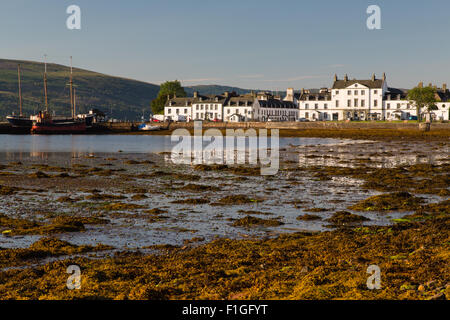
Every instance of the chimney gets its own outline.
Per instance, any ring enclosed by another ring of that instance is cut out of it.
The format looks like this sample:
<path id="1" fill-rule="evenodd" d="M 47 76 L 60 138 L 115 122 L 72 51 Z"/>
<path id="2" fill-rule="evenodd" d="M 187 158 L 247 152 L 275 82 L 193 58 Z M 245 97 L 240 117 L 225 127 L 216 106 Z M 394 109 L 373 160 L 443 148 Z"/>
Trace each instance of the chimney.
<path id="1" fill-rule="evenodd" d="M 334 75 L 334 80 L 335 82 L 338 81 L 337 74 Z"/>
<path id="2" fill-rule="evenodd" d="M 293 97 L 294 93 L 294 89 L 292 88 L 288 88 L 287 91 L 287 95 L 292 95 Z"/>
<path id="3" fill-rule="evenodd" d="M 443 91 L 446 92 L 447 92 L 447 85 L 445 82 L 442 86 Z"/>
<path id="4" fill-rule="evenodd" d="M 198 91 L 194 91 L 194 98 L 198 98 Z"/>
<path id="5" fill-rule="evenodd" d="M 375 73 L 373 73 L 372 76 L 371 80 L 374 81 L 376 80 Z"/>
<path id="6" fill-rule="evenodd" d="M 301 90 L 301 94 L 304 94 L 305 93 L 305 89 L 303 87 Z"/>
<path id="7" fill-rule="evenodd" d="M 230 94 L 227 90 L 224 94 L 224 95 L 227 99 L 230 95 Z"/>
<path id="8" fill-rule="evenodd" d="M 344 81 L 348 81 L 348 78 L 347 73 L 344 78 Z"/>
<path id="9" fill-rule="evenodd" d="M 419 88 L 423 88 L 423 82 L 419 82 L 418 86 Z"/>
<path id="10" fill-rule="evenodd" d="M 387 74 L 383 73 L 383 81 L 386 81 L 386 75 Z"/>
<path id="11" fill-rule="evenodd" d="M 428 86 L 431 87 L 433 86 L 431 82 L 430 82 Z"/>

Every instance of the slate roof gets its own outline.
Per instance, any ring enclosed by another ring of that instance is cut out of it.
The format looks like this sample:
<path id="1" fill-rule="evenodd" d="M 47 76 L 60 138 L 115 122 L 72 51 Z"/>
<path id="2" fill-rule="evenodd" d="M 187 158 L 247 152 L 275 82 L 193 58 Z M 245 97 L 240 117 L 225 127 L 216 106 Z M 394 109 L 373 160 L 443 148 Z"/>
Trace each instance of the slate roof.
<path id="1" fill-rule="evenodd" d="M 333 88 L 334 89 L 345 89 L 357 83 L 365 86 L 371 89 L 383 88 L 383 80 L 379 79 L 374 79 L 376 80 L 340 80 L 334 81 Z"/>
<path id="2" fill-rule="evenodd" d="M 297 109 L 297 106 L 292 102 L 288 101 L 284 101 L 276 99 L 270 99 L 268 100 L 258 100 L 259 103 L 261 108 L 282 108 Z"/>
<path id="3" fill-rule="evenodd" d="M 198 95 L 196 98 L 194 97 L 172 98 L 167 101 L 166 100 L 165 107 L 176 107 L 191 106 L 194 104 L 199 103 L 203 103 L 207 104 L 210 103 L 221 103 L 223 104 L 227 99 L 225 96 L 221 95 Z"/>
<path id="4" fill-rule="evenodd" d="M 408 91 L 403 89 L 392 88 L 388 88 L 388 91 L 385 93 L 384 98 L 386 100 L 408 100 L 407 93 L 408 95 Z"/>
<path id="5" fill-rule="evenodd" d="M 330 101 L 331 99 L 331 94 L 328 92 L 319 92 L 315 93 L 302 93 L 299 100 L 304 101 Z"/>

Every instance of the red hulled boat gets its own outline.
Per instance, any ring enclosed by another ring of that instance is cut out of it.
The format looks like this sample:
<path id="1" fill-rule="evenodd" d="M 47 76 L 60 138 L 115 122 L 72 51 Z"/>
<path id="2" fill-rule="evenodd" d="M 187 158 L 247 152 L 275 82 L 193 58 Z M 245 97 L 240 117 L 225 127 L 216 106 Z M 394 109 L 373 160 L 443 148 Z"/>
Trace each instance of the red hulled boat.
<path id="1" fill-rule="evenodd" d="M 54 122 L 51 115 L 47 112 L 39 112 L 36 122 L 34 120 L 31 130 L 31 134 L 51 134 L 84 133 L 86 130 L 86 122 L 83 120 L 71 120 L 58 122 Z"/>

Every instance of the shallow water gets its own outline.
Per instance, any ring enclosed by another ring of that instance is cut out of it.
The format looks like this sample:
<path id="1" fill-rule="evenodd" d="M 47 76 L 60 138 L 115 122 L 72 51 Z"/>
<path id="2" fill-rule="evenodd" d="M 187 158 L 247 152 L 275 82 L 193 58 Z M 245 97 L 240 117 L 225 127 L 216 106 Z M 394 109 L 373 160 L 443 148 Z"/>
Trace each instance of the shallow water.
<path id="1" fill-rule="evenodd" d="M 17 153 L 28 154 L 31 156 L 38 156 L 47 153 L 54 153 L 67 152 L 75 154 L 84 153 L 108 153 L 120 151 L 127 153 L 143 153 L 166 152 L 170 151 L 178 142 L 172 142 L 170 136 L 143 135 L 0 135 L 0 153 Z M 314 145 L 335 144 L 343 140 L 335 139 L 309 138 L 279 138 L 280 148 L 290 144 L 299 145 Z M 268 141 L 270 146 L 270 137 Z"/>
<path id="2" fill-rule="evenodd" d="M 35 213 L 40 211 L 62 214 L 69 213 L 76 216 L 88 216 L 96 212 L 95 208 L 67 204 L 55 201 L 62 196 L 83 197 L 90 193 L 79 189 L 99 188 L 105 194 L 123 194 L 125 185 L 148 189 L 147 199 L 139 200 L 126 199 L 121 202 L 143 205 L 143 209 L 125 211 L 119 214 L 103 213 L 110 223 L 105 225 L 88 225 L 85 232 L 70 233 L 55 235 L 60 239 L 76 244 L 107 244 L 119 249 L 137 249 L 158 244 L 180 245 L 185 241 L 199 236 L 208 242 L 216 237 L 238 238 L 274 236 L 280 233 L 300 231 L 327 231 L 329 225 L 325 220 L 338 210 L 345 210 L 350 205 L 379 193 L 360 189 L 361 181 L 344 177 L 334 178 L 328 181 L 319 181 L 307 173 L 281 171 L 275 176 L 250 176 L 240 180 L 235 175 L 218 171 L 196 171 L 189 165 L 175 165 L 157 153 L 171 151 L 172 145 L 168 136 L 134 136 L 106 135 L 102 136 L 0 136 L 0 163 L 5 165 L 12 161 L 21 161 L 21 165 L 8 169 L 12 173 L 30 173 L 35 171 L 26 166 L 39 163 L 66 167 L 76 164 L 83 164 L 93 167 L 104 167 L 108 161 L 112 168 L 127 170 L 107 177 L 92 176 L 82 180 L 86 185 L 72 186 L 69 179 L 66 184 L 53 183 L 51 179 L 41 179 L 31 186 L 28 180 L 14 182 L 25 188 L 44 188 L 46 192 L 22 191 L 11 196 L 0 196 L 0 211 L 12 216 L 44 221 L 44 216 Z M 400 160 L 405 164 L 445 160 L 449 157 L 445 148 L 441 149 L 431 145 L 417 145 L 405 146 L 401 143 L 382 144 L 368 141 L 310 138 L 280 138 L 282 165 L 289 162 L 293 166 L 353 166 L 371 155 L 371 163 L 377 166 L 392 167 L 397 165 Z M 173 200 L 206 197 L 213 203 L 223 197 L 236 194 L 244 194 L 253 199 L 261 199 L 265 201 L 246 205 L 223 206 L 174 204 Z M 245 217 L 239 210 L 254 210 L 269 214 L 256 216 L 263 219 L 278 218 L 285 224 L 277 227 L 264 227 L 244 228 L 232 226 L 232 219 Z M 173 181 L 160 176 L 150 179 L 128 178 L 120 174 L 131 175 L 154 172 L 158 170 L 200 175 L 198 181 Z M 376 213 L 358 213 L 371 219 L 366 225 L 390 225 L 393 219 L 402 217 L 410 212 Z M 28 236 L 0 237 L 0 247 L 7 248 L 27 247 L 42 236 Z M 188 192 L 176 189 L 180 186 L 189 183 L 220 186 L 220 191 Z M 167 218 L 156 222 L 149 222 L 143 210 L 161 207 L 169 212 L 161 214 Z M 300 221 L 295 218 L 308 212 L 309 208 L 327 208 L 325 212 L 313 213 L 325 219 L 320 221 Z M 125 160 L 152 160 L 155 166 L 126 165 Z M 296 200 L 303 200 L 303 204 L 296 207 L 291 203 Z M 427 197 L 429 201 L 439 201 L 439 198 Z"/>

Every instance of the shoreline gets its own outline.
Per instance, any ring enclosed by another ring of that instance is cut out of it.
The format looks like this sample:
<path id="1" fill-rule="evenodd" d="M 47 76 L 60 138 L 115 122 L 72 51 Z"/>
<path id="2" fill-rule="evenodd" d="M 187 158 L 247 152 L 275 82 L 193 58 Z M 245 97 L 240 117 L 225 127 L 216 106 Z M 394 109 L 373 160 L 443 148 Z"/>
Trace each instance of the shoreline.
<path id="1" fill-rule="evenodd" d="M 254 129 L 258 132 L 259 129 L 267 129 L 269 137 L 272 129 L 279 129 L 279 137 L 306 137 L 329 138 L 364 139 L 382 140 L 397 139 L 408 139 L 410 138 L 423 140 L 436 139 L 446 139 L 450 138 L 450 123 L 433 123 L 429 132 L 425 132 L 420 129 L 417 122 L 316 122 L 303 123 L 289 122 L 246 123 L 217 123 L 205 122 L 202 124 L 203 132 L 209 129 L 219 129 L 223 135 L 227 129 L 244 129 L 242 130 Z M 177 129 L 186 129 L 193 135 L 193 122 L 190 123 L 174 123 L 170 125 L 170 129 L 166 129 L 157 131 L 136 131 L 135 129 L 139 123 L 106 123 L 100 124 L 88 130 L 85 135 L 98 135 L 113 134 L 122 135 L 170 135 Z M 0 123 L 0 134 L 29 134 L 27 130 L 10 127 L 8 123 Z M 162 127 L 168 126 L 163 124 Z"/>

